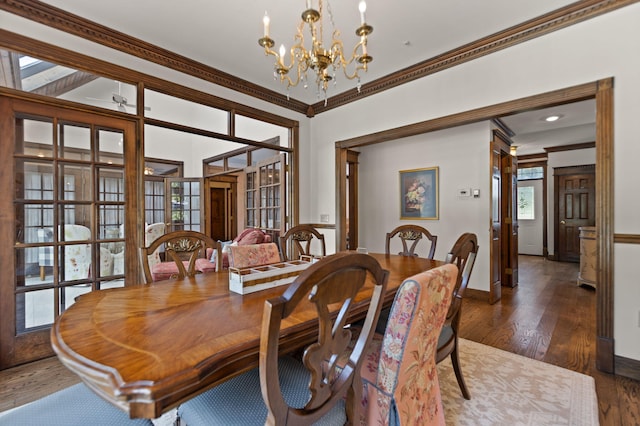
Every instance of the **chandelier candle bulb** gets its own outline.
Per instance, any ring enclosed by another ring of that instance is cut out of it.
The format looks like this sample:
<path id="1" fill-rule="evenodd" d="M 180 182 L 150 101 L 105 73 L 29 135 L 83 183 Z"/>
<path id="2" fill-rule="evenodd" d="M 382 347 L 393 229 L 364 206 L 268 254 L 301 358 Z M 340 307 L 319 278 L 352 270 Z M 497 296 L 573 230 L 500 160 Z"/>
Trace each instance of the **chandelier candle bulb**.
<path id="1" fill-rule="evenodd" d="M 265 10 L 265 14 L 263 18 L 264 30 L 264 38 L 269 37 L 269 29 L 270 19 L 266 11 Z"/>
<path id="2" fill-rule="evenodd" d="M 366 6 L 366 2 L 363 0 L 361 0 L 359 4 L 359 8 L 361 20 L 361 24 L 365 24 L 365 18 Z"/>

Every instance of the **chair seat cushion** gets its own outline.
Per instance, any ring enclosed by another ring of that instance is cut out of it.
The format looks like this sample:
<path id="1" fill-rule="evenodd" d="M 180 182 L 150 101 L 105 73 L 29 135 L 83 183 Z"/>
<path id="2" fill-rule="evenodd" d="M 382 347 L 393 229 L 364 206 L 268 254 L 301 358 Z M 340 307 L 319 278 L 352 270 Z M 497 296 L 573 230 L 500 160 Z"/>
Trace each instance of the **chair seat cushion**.
<path id="1" fill-rule="evenodd" d="M 153 266 L 151 270 L 153 281 L 158 281 L 170 279 L 179 272 L 177 266 L 173 261 L 168 262 L 162 262 Z M 195 264 L 195 269 L 201 273 L 214 272 L 216 271 L 215 263 L 211 263 L 208 259 L 202 258 L 197 258 Z M 189 262 L 187 261 L 183 261 L 186 270 L 188 268 Z"/>
<path id="2" fill-rule="evenodd" d="M 200 272 L 204 273 L 211 272 L 216 272 L 216 265 L 209 260 L 204 258 L 197 258 L 195 264 L 195 269 Z"/>
<path id="3" fill-rule="evenodd" d="M 69 426 L 88 426 L 147 425 L 152 426 L 153 424 L 150 420 L 142 419 L 129 419 L 128 414 L 112 405 L 97 395 L 83 384 L 77 384 L 20 407 L 9 411 L 4 414 L 0 414 L 0 425 L 15 426 L 26 425 Z"/>
<path id="4" fill-rule="evenodd" d="M 259 425 L 264 424 L 267 416 L 267 409 L 262 398 L 260 384 L 259 369 L 255 368 L 228 381 L 180 405 L 178 409 L 178 417 L 189 426 L 210 425 Z M 303 407 L 309 399 L 308 385 L 310 378 L 308 370 L 298 361 L 291 357 L 281 357 L 279 364 L 279 379 L 284 398 L 290 406 Z M 337 405 L 315 424 L 320 425 L 342 425 L 347 421 L 343 402 Z"/>

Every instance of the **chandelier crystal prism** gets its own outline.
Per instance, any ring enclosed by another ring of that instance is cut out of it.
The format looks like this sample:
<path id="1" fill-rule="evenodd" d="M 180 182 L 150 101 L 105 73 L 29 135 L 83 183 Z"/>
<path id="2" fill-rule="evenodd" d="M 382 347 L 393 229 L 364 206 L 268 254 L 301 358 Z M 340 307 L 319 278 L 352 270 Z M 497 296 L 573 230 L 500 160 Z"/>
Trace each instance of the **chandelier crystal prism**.
<path id="1" fill-rule="evenodd" d="M 324 0 L 318 0 L 318 9 L 314 9 L 311 0 L 306 0 L 306 8 L 301 15 L 301 21 L 298 26 L 293 45 L 290 49 L 288 56 L 286 47 L 282 43 L 277 53 L 273 48 L 276 42 L 270 37 L 270 19 L 266 11 L 263 19 L 264 31 L 264 36 L 258 40 L 259 45 L 263 47 L 266 56 L 271 55 L 275 57 L 274 72 L 274 77 L 287 86 L 287 94 L 290 87 L 295 87 L 302 81 L 306 89 L 308 80 L 307 75 L 309 69 L 316 73 L 316 83 L 319 95 L 321 90 L 324 94 L 326 106 L 328 83 L 333 80 L 335 85 L 336 71 L 341 68 L 346 78 L 350 80 L 357 79 L 357 88 L 360 92 L 360 71 L 367 72 L 368 64 L 374 59 L 367 53 L 367 36 L 373 32 L 373 27 L 367 24 L 365 19 L 366 5 L 365 1 L 361 0 L 359 4 L 360 18 L 360 25 L 355 32 L 359 39 L 348 59 L 344 51 L 344 45 L 340 38 L 340 31 L 335 29 L 331 8 L 326 0 L 327 9 L 332 29 L 331 43 L 327 49 L 323 43 L 323 26 Z M 309 48 L 305 47 L 304 29 L 308 29 L 310 44 Z"/>

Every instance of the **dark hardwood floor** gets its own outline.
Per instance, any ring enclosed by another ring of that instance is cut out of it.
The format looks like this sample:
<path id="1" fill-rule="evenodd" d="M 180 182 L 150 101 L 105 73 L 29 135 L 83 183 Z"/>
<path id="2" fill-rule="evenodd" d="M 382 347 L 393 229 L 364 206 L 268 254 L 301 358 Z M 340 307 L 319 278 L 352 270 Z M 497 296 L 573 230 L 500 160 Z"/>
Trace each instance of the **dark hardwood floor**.
<path id="1" fill-rule="evenodd" d="M 640 382 L 622 377 L 599 372 L 595 367 L 595 291 L 587 287 L 577 287 L 576 282 L 579 265 L 555 262 L 532 256 L 520 256 L 520 284 L 515 288 L 503 288 L 501 301 L 491 306 L 483 300 L 468 298 L 464 301 L 461 337 L 566 368 L 594 377 L 599 404 L 600 425 L 640 426 Z M 0 411 L 21 405 L 78 382 L 77 378 L 58 362 L 56 358 L 51 358 L 0 372 Z"/>

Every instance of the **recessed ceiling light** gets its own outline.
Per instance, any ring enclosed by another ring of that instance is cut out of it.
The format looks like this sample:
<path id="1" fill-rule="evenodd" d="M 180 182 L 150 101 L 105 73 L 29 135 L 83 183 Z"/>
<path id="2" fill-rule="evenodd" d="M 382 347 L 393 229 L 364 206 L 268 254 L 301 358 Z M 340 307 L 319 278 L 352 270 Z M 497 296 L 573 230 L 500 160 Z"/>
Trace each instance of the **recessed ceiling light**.
<path id="1" fill-rule="evenodd" d="M 544 117 L 543 116 L 543 120 L 549 122 L 553 122 L 558 120 L 564 116 L 561 115 L 552 115 Z"/>

